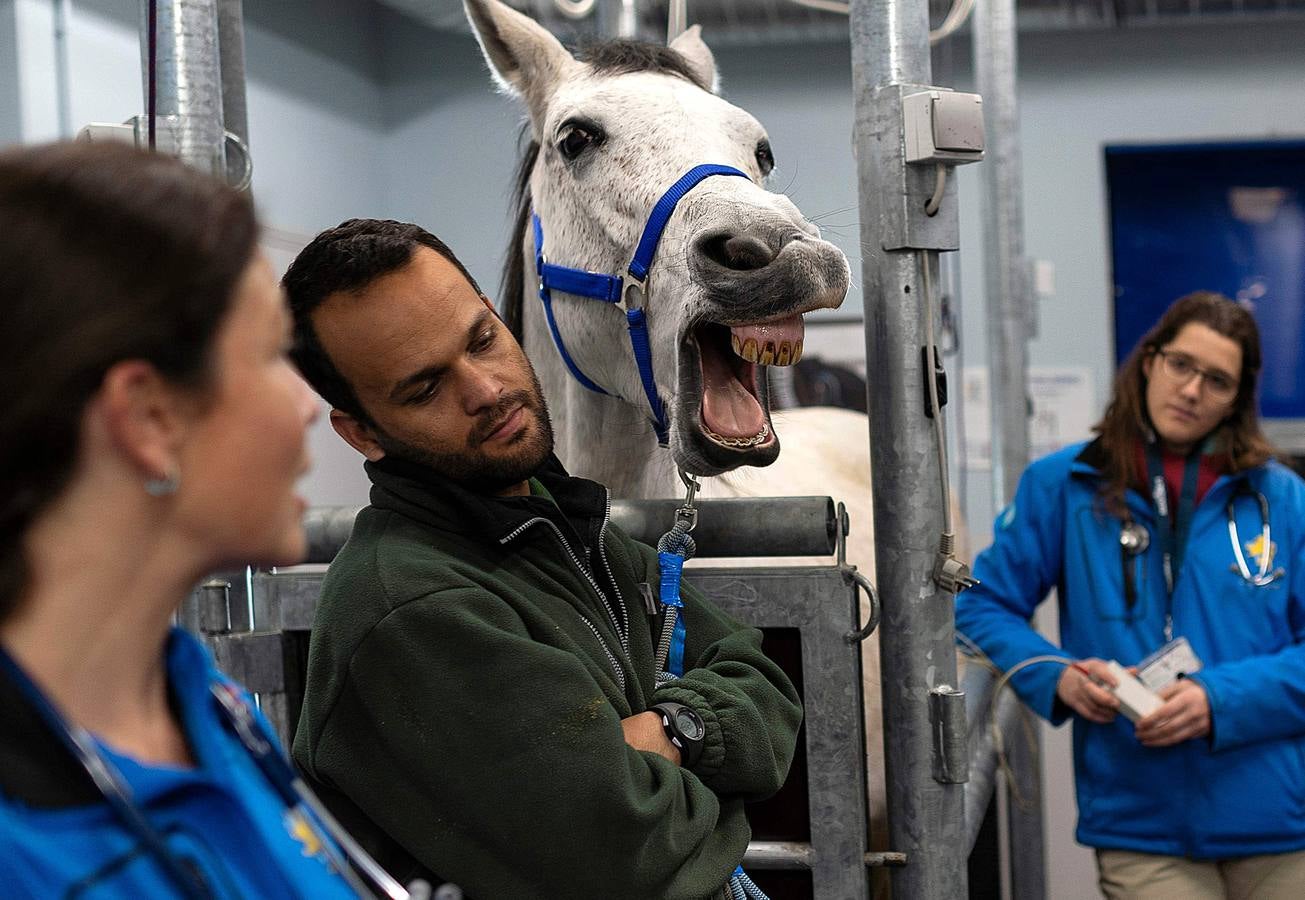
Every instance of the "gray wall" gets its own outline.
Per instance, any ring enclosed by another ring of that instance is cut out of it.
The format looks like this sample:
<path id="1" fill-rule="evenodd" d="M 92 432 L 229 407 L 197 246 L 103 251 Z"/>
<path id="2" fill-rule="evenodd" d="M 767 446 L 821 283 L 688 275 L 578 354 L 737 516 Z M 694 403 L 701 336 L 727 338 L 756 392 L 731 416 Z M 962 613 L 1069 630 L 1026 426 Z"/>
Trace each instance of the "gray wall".
<path id="1" fill-rule="evenodd" d="M 268 248 L 282 265 L 304 238 L 351 215 L 381 215 L 420 221 L 449 241 L 487 291 L 495 291 L 508 223 L 508 193 L 520 119 L 516 105 L 493 91 L 475 45 L 469 36 L 438 35 L 363 0 L 246 2 L 251 143 L 256 157 L 255 194 L 272 233 Z M 1102 145 L 1113 142 L 1299 136 L 1305 133 L 1305 25 L 1281 24 L 1023 36 L 1021 44 L 1021 115 L 1028 253 L 1055 265 L 1057 291 L 1041 308 L 1041 331 L 1031 350 L 1032 364 L 1085 365 L 1095 373 L 1097 397 L 1106 398 L 1111 368 L 1108 255 Z M 859 240 L 852 155 L 848 47 L 834 44 L 719 51 L 726 96 L 755 113 L 769 128 L 779 163 L 773 186 L 788 193 L 849 254 L 859 283 Z M 125 120 L 141 105 L 136 0 L 77 1 L 71 37 L 73 122 Z M 0 143 L 56 136 L 50 0 L 0 0 Z M 1072 843 L 1073 801 L 1069 783 L 1067 730 L 1049 734 L 1048 799 L 1052 898 L 1095 898 L 1091 855 Z M 960 172 L 963 250 L 959 253 L 967 364 L 985 363 L 977 166 Z M 357 459 L 321 421 L 312 440 L 317 467 L 306 489 L 315 503 L 362 503 L 366 494 Z M 993 511 L 987 484 L 971 475 L 966 514 L 976 547 L 988 541 Z M 965 87 L 970 64 L 963 42 L 938 54 L 935 80 Z M 859 313 L 859 287 L 840 313 Z"/>

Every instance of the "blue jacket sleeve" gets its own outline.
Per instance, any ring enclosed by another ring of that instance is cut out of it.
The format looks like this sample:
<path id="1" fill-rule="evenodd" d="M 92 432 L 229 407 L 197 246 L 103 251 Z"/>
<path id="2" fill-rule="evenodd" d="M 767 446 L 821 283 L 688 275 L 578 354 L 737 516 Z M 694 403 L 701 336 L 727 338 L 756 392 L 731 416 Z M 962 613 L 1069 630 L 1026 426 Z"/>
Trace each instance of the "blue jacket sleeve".
<path id="1" fill-rule="evenodd" d="M 1212 725 L 1211 748 L 1216 751 L 1268 740 L 1305 735 L 1305 530 L 1295 524 L 1305 519 L 1305 484 L 1291 474 L 1270 472 L 1285 477 L 1285 485 L 1275 491 L 1265 488 L 1273 498 L 1271 506 L 1275 531 L 1291 532 L 1291 544 L 1280 547 L 1278 559 L 1284 568 L 1288 599 L 1289 645 L 1276 651 L 1209 666 L 1192 677 L 1205 687 L 1210 704 Z"/>
<path id="2" fill-rule="evenodd" d="M 1059 579 L 1062 562 L 1064 523 L 1064 483 L 1069 470 L 1054 457 L 1034 463 L 1022 476 L 1014 499 L 995 520 L 993 544 L 976 558 L 973 573 L 980 583 L 962 592 L 956 600 L 956 628 L 981 648 L 1003 672 L 1030 657 L 1047 654 L 1068 657 L 1065 653 L 1032 628 L 1030 620 L 1035 610 Z M 1055 687 L 1064 669 L 1056 665 L 1032 665 L 1014 676 L 1010 682 L 1020 697 L 1039 714 L 1058 725 L 1068 716 L 1064 707 L 1055 703 Z"/>

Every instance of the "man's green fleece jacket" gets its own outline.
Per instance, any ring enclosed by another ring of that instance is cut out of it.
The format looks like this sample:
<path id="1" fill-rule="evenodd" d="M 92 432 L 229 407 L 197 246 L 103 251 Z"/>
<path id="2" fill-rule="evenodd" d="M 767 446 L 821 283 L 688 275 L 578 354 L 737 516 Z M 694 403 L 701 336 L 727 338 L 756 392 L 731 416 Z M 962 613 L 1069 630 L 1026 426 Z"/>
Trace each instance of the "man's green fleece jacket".
<path id="1" fill-rule="evenodd" d="M 704 898 L 718 894 L 744 853 L 750 835 L 743 802 L 768 796 L 782 786 L 793 756 L 802 712 L 794 686 L 760 650 L 761 632 L 728 618 L 687 585 L 682 588 L 687 639 L 684 677 L 655 689 L 655 647 L 662 623 L 661 605 L 650 615 L 648 598 L 658 595 L 657 553 L 611 525 L 609 493 L 599 484 L 568 476 L 552 459 L 534 481 L 531 497 L 498 497 L 473 493 L 419 465 L 388 459 L 366 465 L 373 484 L 371 500 L 326 576 L 312 637 L 305 699 L 293 757 L 344 824 L 399 878 L 422 876 L 457 882 L 469 898 Z M 706 724 L 705 749 L 691 771 L 625 744 L 620 721 L 665 700 L 694 707 Z"/>

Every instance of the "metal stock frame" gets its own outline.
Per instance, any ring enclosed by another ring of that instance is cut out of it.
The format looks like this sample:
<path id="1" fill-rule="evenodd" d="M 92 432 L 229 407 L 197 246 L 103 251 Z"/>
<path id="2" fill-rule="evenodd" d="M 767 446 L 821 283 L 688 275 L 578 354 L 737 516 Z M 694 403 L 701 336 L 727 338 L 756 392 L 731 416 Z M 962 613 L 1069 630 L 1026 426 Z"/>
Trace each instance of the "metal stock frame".
<path id="1" fill-rule="evenodd" d="M 992 679 L 973 666 L 958 686 L 951 596 L 933 585 L 931 573 L 942 520 L 938 465 L 920 398 L 925 318 L 936 313 L 920 289 L 921 265 L 936 267 L 935 250 L 956 249 L 954 178 L 944 198 L 945 215 L 932 222 L 913 219 L 906 204 L 931 193 L 930 173 L 899 171 L 894 144 L 900 142 L 897 114 L 904 91 L 930 83 L 927 7 L 917 0 L 852 0 L 850 23 L 866 313 L 878 579 L 883 593 L 881 658 L 892 853 L 868 854 L 857 591 L 858 579 L 847 566 L 690 570 L 686 575 L 732 614 L 755 625 L 799 629 L 806 693 L 811 843 L 752 846 L 746 862 L 754 868 L 810 868 L 817 899 L 836 900 L 868 896 L 867 865 L 893 865 L 895 896 L 902 900 L 966 896 L 966 859 L 996 781 L 996 753 L 987 720 Z M 1008 497 L 1028 455 L 1023 381 L 1030 316 L 1020 237 L 1018 155 L 1014 100 L 1014 14 L 1012 0 L 981 0 L 974 28 L 979 81 L 989 113 L 988 234 L 994 236 L 988 263 L 996 444 L 1001 459 L 1000 501 Z M 297 708 L 295 679 L 320 587 L 320 571 L 220 573 L 196 590 L 180 610 L 180 623 L 206 637 L 223 668 L 260 694 L 263 709 L 286 737 Z M 246 140 L 240 0 L 162 0 L 160 35 L 181 34 L 181 43 L 159 47 L 160 117 L 180 129 L 176 143 L 192 164 L 220 173 L 225 170 L 224 125 Z M 1026 900 L 1044 895 L 1040 805 L 1010 816 L 1013 897 Z M 356 509 L 324 511 L 309 534 L 318 563 L 328 561 L 348 534 Z M 810 505 L 799 515 L 790 507 L 794 528 L 768 545 L 776 555 L 823 551 L 780 549 L 794 542 L 828 540 L 833 532 Z M 997 698 L 996 715 L 1008 752 L 1024 745 L 1017 717 L 1027 714 L 1011 696 Z M 1038 796 L 1036 745 L 1030 761 L 1016 753 L 1010 764 L 1025 798 Z M 937 742 L 935 725 L 969 719 L 969 758 L 956 761 L 956 734 Z M 742 523 L 784 521 L 771 500 L 755 500 L 759 511 L 726 517 L 732 531 Z M 761 538 L 736 534 L 748 556 L 758 555 Z M 650 506 L 642 513 L 664 529 L 664 510 Z M 162 25 L 193 19 L 204 27 L 179 31 Z"/>

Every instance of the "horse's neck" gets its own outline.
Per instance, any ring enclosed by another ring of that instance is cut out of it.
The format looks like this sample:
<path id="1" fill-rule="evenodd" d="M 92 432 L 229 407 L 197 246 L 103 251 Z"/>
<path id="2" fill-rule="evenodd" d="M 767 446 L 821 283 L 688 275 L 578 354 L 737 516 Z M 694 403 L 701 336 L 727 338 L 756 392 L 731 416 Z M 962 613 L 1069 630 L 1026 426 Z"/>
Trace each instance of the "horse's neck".
<path id="1" fill-rule="evenodd" d="M 676 495 L 679 484 L 669 451 L 658 446 L 648 412 L 623 400 L 586 390 L 571 376 L 553 343 L 537 297 L 529 287 L 523 299 L 523 345 L 538 377 L 551 414 L 558 456 L 571 473 L 607 485 L 615 498 L 667 497 Z M 630 354 L 629 346 L 613 350 L 617 353 Z"/>

